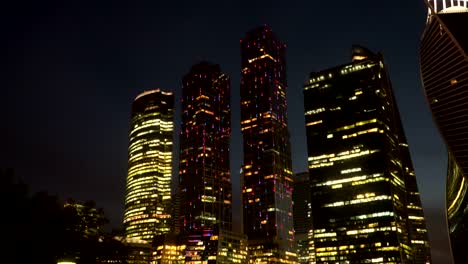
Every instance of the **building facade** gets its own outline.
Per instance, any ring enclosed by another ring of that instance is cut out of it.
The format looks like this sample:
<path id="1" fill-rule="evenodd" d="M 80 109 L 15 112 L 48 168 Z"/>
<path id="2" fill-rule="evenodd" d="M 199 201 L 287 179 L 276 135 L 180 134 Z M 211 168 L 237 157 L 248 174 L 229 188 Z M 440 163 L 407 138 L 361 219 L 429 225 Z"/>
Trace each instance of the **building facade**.
<path id="1" fill-rule="evenodd" d="M 247 33 L 241 41 L 241 85 L 240 89 L 241 105 L 241 129 L 243 137 L 243 149 L 244 153 L 242 190 L 243 212 L 243 224 L 244 232 L 248 237 L 250 263 L 295 263 L 296 257 L 294 246 L 294 237 L 292 209 L 292 197 L 293 183 L 291 166 L 292 166 L 287 116 L 286 89 L 287 91 L 285 52 L 286 46 L 276 37 L 268 26 L 263 26 Z"/>
<path id="2" fill-rule="evenodd" d="M 75 231 L 81 234 L 84 238 L 92 237 L 96 237 L 103 234 L 103 230 L 104 224 L 106 223 L 106 219 L 104 215 L 103 209 L 94 207 L 96 206 L 94 201 L 78 202 L 70 198 L 65 202 L 64 206 L 64 210 L 73 215 L 76 215 L 77 219 L 81 219 L 77 222 L 76 222 L 74 227 Z"/>
<path id="3" fill-rule="evenodd" d="M 299 263 L 314 263 L 315 259 L 313 256 L 314 250 L 310 248 L 310 244 L 309 233 L 312 228 L 311 192 L 309 174 L 308 172 L 294 174 L 293 208 L 293 212 L 295 236 L 298 260 Z"/>
<path id="4" fill-rule="evenodd" d="M 230 94 L 230 78 L 222 72 L 219 65 L 204 62 L 200 62 L 192 67 L 189 73 L 184 76 L 182 86 L 182 119 L 180 137 L 179 176 L 179 194 L 180 216 L 178 220 L 180 232 L 187 237 L 186 250 L 186 262 L 191 263 L 216 263 L 220 230 L 232 230 L 232 189 L 230 175 L 229 149 L 231 129 Z"/>
<path id="5" fill-rule="evenodd" d="M 424 90 L 436 124 L 447 146 L 448 158 L 446 197 L 447 214 L 452 251 L 455 263 L 464 263 L 468 256 L 465 246 L 468 241 L 468 182 L 466 176 L 468 172 L 468 147 L 465 142 L 468 138 L 466 131 L 468 127 L 468 107 L 466 103 L 468 96 L 468 35 L 466 30 L 468 22 L 468 1 L 464 0 L 447 1 L 435 0 L 425 1 L 428 8 L 428 16 L 426 26 L 421 40 L 420 51 L 420 69 Z"/>
<path id="6" fill-rule="evenodd" d="M 375 54 L 362 47 L 353 46 L 353 62 L 311 74 L 304 88 L 304 100 L 308 153 L 308 163 L 311 185 L 313 235 L 316 263 L 430 263 L 430 254 L 424 217 L 408 147 L 401 124 L 399 113 L 381 54 Z"/>
<path id="7" fill-rule="evenodd" d="M 172 170 L 174 118 L 174 97 L 172 93 L 157 89 L 143 92 L 136 97 L 132 105 L 128 153 L 128 173 L 126 183 L 125 207 L 123 223 L 125 237 L 146 241 L 150 244 L 154 236 L 170 232 L 171 218 L 171 180 Z"/>
<path id="8" fill-rule="evenodd" d="M 185 264 L 185 253 L 186 247 L 185 242 L 180 234 L 170 233 L 169 234 L 161 235 L 156 236 L 153 242 L 152 247 L 151 260 L 151 264 Z"/>
<path id="9" fill-rule="evenodd" d="M 147 240 L 143 240 L 135 237 L 123 237 L 121 238 L 116 238 L 125 246 L 126 254 L 126 261 L 123 263 L 134 264 L 144 264 L 153 263 L 154 259 L 152 255 L 152 251 L 153 251 L 151 242 Z M 153 238 L 160 236 L 161 235 L 154 235 Z"/>
<path id="10" fill-rule="evenodd" d="M 218 251 L 217 264 L 248 263 L 248 255 L 247 238 L 245 235 L 225 230 L 221 230 L 220 232 L 218 246 Z"/>

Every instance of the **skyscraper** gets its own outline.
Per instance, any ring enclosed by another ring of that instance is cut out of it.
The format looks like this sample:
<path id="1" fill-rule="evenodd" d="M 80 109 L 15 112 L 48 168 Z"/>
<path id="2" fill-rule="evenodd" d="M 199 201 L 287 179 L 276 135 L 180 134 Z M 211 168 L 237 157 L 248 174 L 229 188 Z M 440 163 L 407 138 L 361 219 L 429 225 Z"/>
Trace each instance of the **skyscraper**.
<path id="1" fill-rule="evenodd" d="M 294 263 L 296 258 L 295 250 L 293 246 L 294 238 L 292 211 L 292 193 L 293 187 L 289 135 L 287 123 L 287 111 L 286 96 L 287 84 L 286 79 L 285 44 L 279 41 L 268 26 L 263 26 L 247 33 L 245 38 L 241 40 L 241 87 L 240 91 L 241 101 L 241 129 L 243 137 L 243 149 L 244 153 L 242 190 L 243 210 L 243 224 L 244 232 L 248 237 L 250 263 Z"/>
<path id="2" fill-rule="evenodd" d="M 312 205 L 313 233 L 316 263 L 430 263 L 430 255 L 424 216 L 416 183 L 415 175 L 390 82 L 387 75 L 382 55 L 373 53 L 363 47 L 353 46 L 353 62 L 318 72 L 311 73 L 308 81 L 304 87 L 304 100 L 308 153 L 308 163 L 312 193 Z"/>
<path id="3" fill-rule="evenodd" d="M 314 258 L 311 259 L 311 255 L 310 248 L 309 232 L 312 228 L 311 192 L 309 174 L 308 172 L 294 174 L 294 183 L 293 200 L 294 204 L 293 211 L 295 238 L 299 263 L 309 263 L 314 262 Z"/>
<path id="4" fill-rule="evenodd" d="M 230 78 L 222 72 L 219 65 L 202 62 L 193 66 L 188 74 L 184 76 L 182 86 L 182 118 L 180 138 L 179 179 L 180 217 L 181 232 L 188 237 L 186 260 L 191 261 L 208 261 L 208 263 L 215 263 L 218 252 L 220 230 L 231 231 L 232 227 L 232 189 L 230 175 L 229 148 L 231 128 L 230 97 Z"/>
<path id="5" fill-rule="evenodd" d="M 141 240 L 151 243 L 154 236 L 169 232 L 171 219 L 170 211 L 171 197 L 172 158 L 174 97 L 172 93 L 158 89 L 143 92 L 136 97 L 132 105 L 128 153 L 128 172 L 126 188 L 124 220 L 123 220 L 125 236 L 129 238 Z"/>
<path id="6" fill-rule="evenodd" d="M 448 158 L 446 197 L 447 214 L 452 251 L 455 263 L 464 263 L 468 257 L 468 253 L 465 248 L 468 243 L 468 183 L 467 179 L 468 167 L 468 145 L 465 143 L 468 139 L 466 131 L 468 127 L 468 106 L 466 102 L 468 95 L 468 36 L 467 32 L 468 18 L 468 0 L 459 0 L 451 1 L 431 0 L 426 2 L 428 9 L 428 16 L 425 30 L 422 37 L 420 48 L 420 56 L 421 76 L 428 103 L 432 111 L 433 117 L 447 146 Z"/>

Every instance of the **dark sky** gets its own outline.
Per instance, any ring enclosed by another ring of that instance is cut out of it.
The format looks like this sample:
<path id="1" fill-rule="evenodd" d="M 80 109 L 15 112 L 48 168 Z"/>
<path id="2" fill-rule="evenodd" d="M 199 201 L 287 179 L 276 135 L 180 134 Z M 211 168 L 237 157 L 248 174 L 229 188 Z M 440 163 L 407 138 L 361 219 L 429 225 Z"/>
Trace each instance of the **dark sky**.
<path id="1" fill-rule="evenodd" d="M 133 98 L 145 89 L 161 88 L 175 91 L 178 101 L 181 88 L 181 77 L 189 71 L 191 65 L 203 59 L 220 64 L 223 70 L 232 77 L 232 121 L 233 125 L 231 161 L 234 189 L 239 189 L 238 174 L 242 157 L 239 117 L 240 40 L 248 30 L 263 24 L 269 24 L 280 39 L 287 44 L 289 119 L 293 156 L 293 172 L 305 171 L 307 158 L 303 110 L 302 85 L 309 72 L 349 62 L 351 45 L 360 44 L 384 53 L 400 109 L 418 179 L 422 200 L 428 220 L 434 263 L 449 263 L 443 208 L 446 165 L 445 148 L 435 127 L 423 95 L 419 74 L 418 57 L 418 43 L 424 27 L 426 12 L 422 1 L 399 0 L 395 1 L 347 0 L 321 1 L 238 1 L 113 1 L 101 0 L 97 1 L 14 1 L 2 6 L 2 44 L 5 50 L 1 104 L 2 123 L 0 153 L 0 167 L 14 167 L 17 175 L 30 184 L 33 191 L 45 190 L 64 199 L 70 197 L 80 200 L 94 199 L 99 207 L 103 207 L 113 226 L 119 227 L 123 210 L 124 188 L 127 164 L 127 150 L 130 108 Z M 235 193 L 235 206 L 239 204 L 239 194 Z"/>

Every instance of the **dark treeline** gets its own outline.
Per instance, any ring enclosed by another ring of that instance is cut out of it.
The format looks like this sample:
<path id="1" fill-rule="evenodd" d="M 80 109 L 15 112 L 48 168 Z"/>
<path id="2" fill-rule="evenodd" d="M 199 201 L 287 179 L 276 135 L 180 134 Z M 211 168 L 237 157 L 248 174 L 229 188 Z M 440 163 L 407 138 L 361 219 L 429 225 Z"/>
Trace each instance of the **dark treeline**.
<path id="1" fill-rule="evenodd" d="M 2 212 L 3 229 L 6 235 L 3 245 L 5 245 L 3 258 L 6 263 L 33 263 L 56 264 L 60 261 L 70 261 L 78 264 L 99 263 L 124 263 L 126 252 L 124 245 L 118 240 L 113 238 L 117 235 L 114 231 L 109 233 L 104 231 L 104 227 L 108 222 L 102 209 L 96 209 L 93 200 L 80 204 L 72 200 L 67 201 L 68 207 L 61 204 L 56 196 L 50 195 L 46 192 L 30 193 L 28 185 L 17 179 L 14 175 L 13 170 L 0 170 L 0 178 L 2 182 L 1 200 L 4 205 Z"/>

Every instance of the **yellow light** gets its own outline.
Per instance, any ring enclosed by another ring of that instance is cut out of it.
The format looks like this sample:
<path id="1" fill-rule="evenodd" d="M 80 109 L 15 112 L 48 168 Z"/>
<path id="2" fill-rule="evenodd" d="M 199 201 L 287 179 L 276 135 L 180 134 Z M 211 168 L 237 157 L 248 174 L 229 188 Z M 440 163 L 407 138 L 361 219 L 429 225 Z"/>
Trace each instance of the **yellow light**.
<path id="1" fill-rule="evenodd" d="M 352 61 L 358 61 L 367 59 L 367 56 L 355 55 L 354 57 L 353 55 Z"/>
<path id="2" fill-rule="evenodd" d="M 167 233 L 169 229 L 169 225 L 168 221 L 161 220 L 171 218 L 169 208 L 171 196 L 172 154 L 172 143 L 173 119 L 172 108 L 167 108 L 168 112 L 163 114 L 158 108 L 166 108 L 169 101 L 174 99 L 170 96 L 165 99 L 164 95 L 172 95 L 172 93 L 165 93 L 158 89 L 145 92 L 139 95 L 135 100 L 144 100 L 143 96 L 155 93 L 160 93 L 163 95 L 157 104 L 148 102 L 147 106 L 143 112 L 136 112 L 132 117 L 130 136 L 130 143 L 128 148 L 129 158 L 129 163 L 126 186 L 127 192 L 125 199 L 126 209 L 124 215 L 124 222 L 127 226 L 125 231 L 127 238 L 150 239 L 154 236 L 155 232 L 149 230 L 156 230 L 157 234 Z M 154 210 L 148 211 L 148 206 L 152 203 L 162 199 L 162 203 L 158 202 Z M 141 203 L 137 201 L 149 201 Z"/>
<path id="3" fill-rule="evenodd" d="M 323 112 L 327 109 L 323 108 L 317 108 L 319 109 L 310 110 L 306 112 L 305 111 L 305 115 L 311 115 Z"/>
<path id="4" fill-rule="evenodd" d="M 464 188 L 465 180 L 464 176 L 462 179 L 461 185 L 459 189 L 455 198 L 450 206 L 449 205 L 448 211 L 452 211 L 451 210 L 456 204 Z"/>
<path id="5" fill-rule="evenodd" d="M 310 126 L 322 123 L 322 120 L 317 120 L 319 121 L 315 121 L 307 123 L 306 126 Z"/>
<path id="6" fill-rule="evenodd" d="M 275 60 L 271 55 L 267 54 L 263 54 L 265 55 L 262 55 L 258 57 L 251 59 L 248 60 L 249 63 L 251 63 L 258 60 L 266 58 L 268 58 L 274 61 L 275 62 L 276 62 L 276 58 Z"/>

